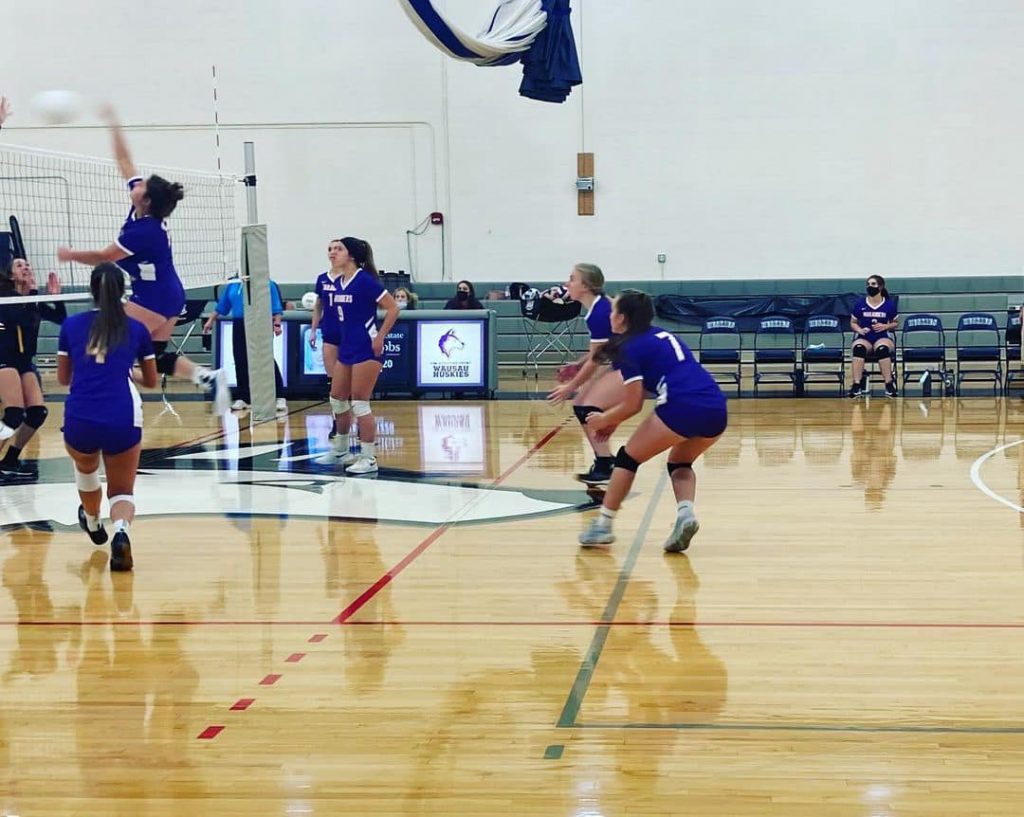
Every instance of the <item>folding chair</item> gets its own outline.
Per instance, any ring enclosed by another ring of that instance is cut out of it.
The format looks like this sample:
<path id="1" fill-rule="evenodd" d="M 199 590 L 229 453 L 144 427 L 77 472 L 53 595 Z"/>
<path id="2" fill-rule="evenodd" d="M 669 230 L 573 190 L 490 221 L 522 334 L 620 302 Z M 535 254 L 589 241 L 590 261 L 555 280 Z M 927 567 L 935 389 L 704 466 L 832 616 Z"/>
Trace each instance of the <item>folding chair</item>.
<path id="1" fill-rule="evenodd" d="M 795 395 L 799 380 L 799 372 L 797 363 L 796 334 L 792 320 L 784 316 L 777 315 L 761 318 L 755 333 L 754 356 L 754 393 L 756 398 L 761 383 L 791 383 Z M 786 365 L 790 367 L 782 370 L 775 369 L 761 370 L 765 365 Z"/>
<path id="2" fill-rule="evenodd" d="M 741 397 L 741 387 L 742 365 L 741 359 L 742 345 L 742 336 L 738 330 L 736 321 L 732 317 L 719 316 L 706 319 L 702 327 L 698 343 L 699 362 L 710 372 L 717 382 L 723 383 L 734 382 L 737 389 L 737 397 Z M 713 370 L 711 366 L 724 366 L 729 368 L 726 372 Z"/>
<path id="3" fill-rule="evenodd" d="M 996 319 L 989 313 L 971 312 L 963 314 L 959 319 L 956 331 L 956 357 L 957 369 L 956 390 L 958 395 L 961 390 L 961 384 L 966 381 L 985 381 L 992 380 L 994 391 L 998 393 L 1002 386 L 1002 371 L 1001 360 L 1002 354 L 1000 332 Z M 969 364 L 989 363 L 995 365 L 990 368 L 964 368 L 964 363 Z"/>
<path id="4" fill-rule="evenodd" d="M 1007 369 L 1003 387 L 1004 394 L 1010 391 L 1014 381 L 1024 381 L 1024 366 L 1021 362 L 1021 327 L 1020 306 L 1008 309 L 1005 337 L 1005 342 Z"/>
<path id="5" fill-rule="evenodd" d="M 930 392 L 930 381 L 938 374 L 939 383 L 943 383 L 947 391 L 953 391 L 954 383 L 952 372 L 946 367 L 945 350 L 945 334 L 941 321 L 938 316 L 928 313 L 910 314 L 904 321 L 901 337 L 903 367 L 902 380 L 903 385 L 915 377 L 920 378 L 925 392 Z M 924 339 L 924 345 L 916 345 L 922 335 L 928 336 Z"/>
<path id="6" fill-rule="evenodd" d="M 845 378 L 845 360 L 846 344 L 845 333 L 839 320 L 835 315 L 815 314 L 807 319 L 802 356 L 803 384 L 837 379 L 840 397 L 844 394 Z M 825 370 L 812 370 L 811 365 L 822 365 Z"/>

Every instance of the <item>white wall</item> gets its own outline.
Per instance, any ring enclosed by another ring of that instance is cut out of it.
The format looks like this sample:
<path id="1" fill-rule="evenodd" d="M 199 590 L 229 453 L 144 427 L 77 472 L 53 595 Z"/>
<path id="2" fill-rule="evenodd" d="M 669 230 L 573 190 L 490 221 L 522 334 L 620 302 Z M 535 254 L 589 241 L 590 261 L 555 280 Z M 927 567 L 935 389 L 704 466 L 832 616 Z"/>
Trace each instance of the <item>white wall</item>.
<path id="1" fill-rule="evenodd" d="M 449 244 L 447 275 L 483 280 L 559 278 L 576 259 L 595 260 L 615 279 L 659 277 L 656 253 L 666 252 L 668 278 L 830 277 L 880 272 L 888 276 L 1020 273 L 1024 251 L 1017 192 L 1024 180 L 1024 152 L 1019 147 L 1024 119 L 1016 94 L 1024 84 L 1024 6 L 1015 0 L 866 0 L 853 4 L 793 0 L 574 0 L 574 25 L 582 31 L 585 83 L 562 107 L 518 98 L 519 68 L 484 69 L 445 60 L 415 31 L 394 0 L 224 0 L 130 5 L 114 0 L 65 1 L 6 8 L 0 81 L 18 109 L 6 141 L 106 154 L 106 136 L 95 129 L 36 129 L 25 100 L 39 89 L 70 87 L 118 102 L 140 161 L 214 168 L 210 65 L 218 65 L 224 165 L 240 171 L 242 140 L 257 142 L 261 219 L 269 223 L 273 274 L 280 280 L 308 280 L 322 267 L 326 239 L 343 233 L 370 238 L 383 268 L 407 268 L 405 232 L 435 208 L 446 214 Z M 597 217 L 576 216 L 575 155 L 583 147 L 597 154 Z M 441 276 L 440 234 L 434 228 L 414 243 L 416 272 L 427 281 Z M 475 31 L 494 2 L 446 0 L 452 17 Z"/>

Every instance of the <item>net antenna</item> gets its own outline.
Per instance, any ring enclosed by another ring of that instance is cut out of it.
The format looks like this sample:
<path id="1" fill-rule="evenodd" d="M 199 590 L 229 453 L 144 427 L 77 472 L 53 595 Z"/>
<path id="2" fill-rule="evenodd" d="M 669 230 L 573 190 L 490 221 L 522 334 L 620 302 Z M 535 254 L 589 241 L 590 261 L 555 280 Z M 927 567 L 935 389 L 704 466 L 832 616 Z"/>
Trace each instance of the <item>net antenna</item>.
<path id="1" fill-rule="evenodd" d="M 90 269 L 86 265 L 67 264 L 56 266 L 56 249 L 62 245 L 80 249 L 102 249 L 114 241 L 131 207 L 126 187 L 114 160 L 10 145 L 0 143 L 0 217 L 8 218 L 19 253 L 38 270 L 57 270 L 63 293 L 46 300 L 87 300 Z M 143 175 L 154 173 L 182 184 L 186 195 L 168 221 L 176 268 L 186 290 L 216 285 L 237 274 L 243 180 L 235 175 L 149 165 L 142 167 Z"/>

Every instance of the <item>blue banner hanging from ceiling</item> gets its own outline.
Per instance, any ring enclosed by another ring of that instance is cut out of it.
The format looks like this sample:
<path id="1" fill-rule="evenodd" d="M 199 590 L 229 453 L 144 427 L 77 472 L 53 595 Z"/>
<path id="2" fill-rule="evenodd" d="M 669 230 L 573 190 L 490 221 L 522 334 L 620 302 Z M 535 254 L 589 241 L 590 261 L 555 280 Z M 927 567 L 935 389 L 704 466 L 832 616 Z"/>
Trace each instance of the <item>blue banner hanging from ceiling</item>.
<path id="1" fill-rule="evenodd" d="M 520 88 L 520 95 L 537 100 L 561 103 L 567 99 L 573 86 L 581 84 L 582 79 L 575 40 L 571 25 L 569 0 L 505 0 L 499 4 L 486 29 L 475 37 L 460 30 L 435 8 L 432 0 L 398 0 L 402 7 L 428 40 L 450 57 L 484 66 L 500 66 L 522 62 L 524 75 Z"/>

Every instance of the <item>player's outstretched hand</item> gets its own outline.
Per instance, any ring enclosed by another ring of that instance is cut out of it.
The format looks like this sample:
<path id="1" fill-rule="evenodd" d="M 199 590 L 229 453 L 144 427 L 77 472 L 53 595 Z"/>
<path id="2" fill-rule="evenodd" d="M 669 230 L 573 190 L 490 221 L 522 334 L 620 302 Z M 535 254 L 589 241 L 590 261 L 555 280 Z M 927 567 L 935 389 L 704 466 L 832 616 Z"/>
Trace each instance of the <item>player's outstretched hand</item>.
<path id="1" fill-rule="evenodd" d="M 0 96 L 0 127 L 4 124 L 7 118 L 13 113 L 6 97 Z"/>
<path id="2" fill-rule="evenodd" d="M 566 400 L 572 397 L 574 390 L 568 384 L 564 384 L 557 387 L 550 392 L 547 399 L 552 406 L 557 406 Z"/>

